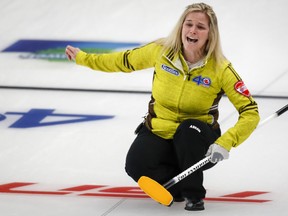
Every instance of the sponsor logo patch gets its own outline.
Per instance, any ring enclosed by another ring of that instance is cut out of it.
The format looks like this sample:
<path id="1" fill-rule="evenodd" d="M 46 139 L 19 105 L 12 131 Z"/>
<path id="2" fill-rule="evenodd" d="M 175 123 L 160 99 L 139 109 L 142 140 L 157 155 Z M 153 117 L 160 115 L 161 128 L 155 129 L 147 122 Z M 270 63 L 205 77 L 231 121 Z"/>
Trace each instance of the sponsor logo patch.
<path id="1" fill-rule="evenodd" d="M 198 85 L 200 85 L 206 87 L 210 87 L 211 85 L 211 79 L 208 77 L 202 77 L 201 75 L 199 76 L 198 76 L 192 79 L 192 81 L 196 83 Z"/>
<path id="2" fill-rule="evenodd" d="M 162 66 L 161 66 L 163 70 L 164 70 L 174 75 L 179 76 L 179 71 L 176 70 L 166 65 L 162 64 Z"/>
<path id="3" fill-rule="evenodd" d="M 238 81 L 234 86 L 235 90 L 239 93 L 247 97 L 250 97 L 251 95 L 249 91 L 245 85 L 243 81 Z"/>

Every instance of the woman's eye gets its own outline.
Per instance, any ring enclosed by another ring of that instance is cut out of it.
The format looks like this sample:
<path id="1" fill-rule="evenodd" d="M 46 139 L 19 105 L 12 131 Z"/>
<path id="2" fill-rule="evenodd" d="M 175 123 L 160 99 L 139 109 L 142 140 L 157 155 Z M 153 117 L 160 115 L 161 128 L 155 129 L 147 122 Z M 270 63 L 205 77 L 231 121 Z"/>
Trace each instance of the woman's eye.
<path id="1" fill-rule="evenodd" d="M 204 30 L 207 29 L 203 26 L 198 26 L 198 29 Z"/>

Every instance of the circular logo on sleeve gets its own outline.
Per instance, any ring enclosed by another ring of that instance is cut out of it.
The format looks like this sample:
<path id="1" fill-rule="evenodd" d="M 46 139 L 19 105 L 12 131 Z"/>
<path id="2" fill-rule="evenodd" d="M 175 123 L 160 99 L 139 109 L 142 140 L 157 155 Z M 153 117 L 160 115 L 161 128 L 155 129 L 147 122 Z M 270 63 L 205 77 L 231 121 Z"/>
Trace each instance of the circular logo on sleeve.
<path id="1" fill-rule="evenodd" d="M 251 95 L 249 91 L 245 85 L 243 81 L 238 81 L 234 86 L 235 90 L 239 93 L 247 97 L 250 97 Z"/>

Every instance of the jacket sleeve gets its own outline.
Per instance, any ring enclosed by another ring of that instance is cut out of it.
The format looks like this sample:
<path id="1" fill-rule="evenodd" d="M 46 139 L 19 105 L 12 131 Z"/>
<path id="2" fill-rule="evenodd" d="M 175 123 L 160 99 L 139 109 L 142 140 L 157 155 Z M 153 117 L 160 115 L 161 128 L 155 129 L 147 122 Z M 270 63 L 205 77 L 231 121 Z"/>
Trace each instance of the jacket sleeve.
<path id="1" fill-rule="evenodd" d="M 100 54 L 89 54 L 82 51 L 78 52 L 76 59 L 76 63 L 79 65 L 86 66 L 94 70 L 102 71 L 107 72 L 132 72 L 132 71 L 144 69 L 152 67 L 155 65 L 155 60 L 159 52 L 159 46 L 154 43 L 150 43 L 141 47 L 130 50 L 122 51 L 124 52 L 119 52 Z"/>
<path id="2" fill-rule="evenodd" d="M 226 69 L 222 75 L 222 87 L 227 96 L 238 112 L 239 116 L 238 120 L 235 125 L 226 131 L 223 135 L 218 138 L 215 142 L 216 143 L 222 146 L 229 151 L 232 147 L 236 147 L 246 140 L 256 128 L 258 124 L 260 119 L 258 111 L 258 107 L 252 96 L 250 94 L 244 83 L 236 72 L 230 64 Z"/>

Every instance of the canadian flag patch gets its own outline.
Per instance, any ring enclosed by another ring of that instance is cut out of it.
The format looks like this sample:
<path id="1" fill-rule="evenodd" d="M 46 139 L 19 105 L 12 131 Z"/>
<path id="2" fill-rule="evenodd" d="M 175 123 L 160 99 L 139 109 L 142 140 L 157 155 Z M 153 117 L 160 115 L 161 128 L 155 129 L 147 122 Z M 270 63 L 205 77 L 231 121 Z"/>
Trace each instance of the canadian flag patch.
<path id="1" fill-rule="evenodd" d="M 249 91 L 245 85 L 243 81 L 238 81 L 234 86 L 235 90 L 239 93 L 247 97 L 250 97 L 251 95 Z"/>

